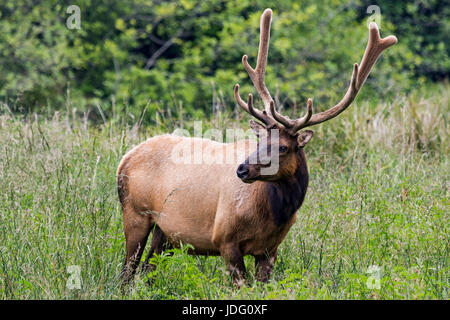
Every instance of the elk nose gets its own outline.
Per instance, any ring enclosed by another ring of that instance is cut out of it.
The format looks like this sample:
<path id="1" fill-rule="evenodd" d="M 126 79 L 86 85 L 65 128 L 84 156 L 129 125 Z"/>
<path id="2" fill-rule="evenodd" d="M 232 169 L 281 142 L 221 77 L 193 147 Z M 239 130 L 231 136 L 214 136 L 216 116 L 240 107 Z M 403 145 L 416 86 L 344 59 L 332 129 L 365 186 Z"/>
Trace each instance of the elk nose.
<path id="1" fill-rule="evenodd" d="M 248 175 L 249 171 L 248 167 L 244 164 L 240 164 L 238 168 L 236 174 L 237 172 L 237 176 L 241 179 L 246 178 Z"/>

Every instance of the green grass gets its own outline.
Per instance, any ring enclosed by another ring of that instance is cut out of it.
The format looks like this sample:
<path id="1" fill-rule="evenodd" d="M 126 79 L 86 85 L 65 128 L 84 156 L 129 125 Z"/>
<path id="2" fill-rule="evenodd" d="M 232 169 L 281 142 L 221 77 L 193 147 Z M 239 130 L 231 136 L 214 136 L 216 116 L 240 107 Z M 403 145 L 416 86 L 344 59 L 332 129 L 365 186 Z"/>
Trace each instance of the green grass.
<path id="1" fill-rule="evenodd" d="M 393 102 L 377 104 L 357 103 L 337 119 L 315 127 L 316 135 L 306 148 L 311 179 L 308 192 L 295 224 L 280 248 L 278 260 L 270 283 L 261 285 L 253 280 L 253 258 L 245 258 L 250 277 L 249 285 L 239 290 L 233 287 L 220 258 L 188 256 L 185 249 L 175 250 L 173 258 L 164 255 L 153 258 L 159 267 L 150 275 L 138 274 L 135 283 L 125 292 L 121 291 L 119 277 L 125 254 L 121 212 L 116 191 L 115 174 L 118 163 L 125 152 L 141 141 L 176 125 L 176 120 L 168 119 L 161 127 L 126 126 L 119 118 L 96 127 L 75 117 L 56 114 L 51 120 L 34 117 L 19 118 L 4 112 L 0 117 L 0 292 L 1 299 L 229 299 L 449 299 L 449 153 L 448 142 L 449 86 L 445 85 L 426 93 L 416 92 L 407 97 L 399 97 Z M 70 275 L 66 269 L 74 264 L 81 268 L 81 289 L 68 289 L 66 285 Z M 209 126 L 246 126 L 245 122 L 232 120 L 230 115 L 219 115 L 207 122 Z M 367 271 L 372 264 L 381 268 L 380 288 L 369 288 L 367 282 L 371 274 Z"/>

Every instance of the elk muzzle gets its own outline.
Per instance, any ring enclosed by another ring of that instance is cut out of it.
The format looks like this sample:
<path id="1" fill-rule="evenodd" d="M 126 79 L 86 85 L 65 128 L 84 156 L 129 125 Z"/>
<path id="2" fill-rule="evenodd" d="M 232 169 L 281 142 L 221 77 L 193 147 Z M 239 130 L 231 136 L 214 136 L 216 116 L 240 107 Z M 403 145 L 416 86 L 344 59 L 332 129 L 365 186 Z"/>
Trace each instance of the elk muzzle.
<path id="1" fill-rule="evenodd" d="M 248 167 L 248 164 L 243 163 L 241 164 L 240 164 L 236 172 L 238 177 L 238 178 L 242 179 L 246 179 L 250 171 Z"/>

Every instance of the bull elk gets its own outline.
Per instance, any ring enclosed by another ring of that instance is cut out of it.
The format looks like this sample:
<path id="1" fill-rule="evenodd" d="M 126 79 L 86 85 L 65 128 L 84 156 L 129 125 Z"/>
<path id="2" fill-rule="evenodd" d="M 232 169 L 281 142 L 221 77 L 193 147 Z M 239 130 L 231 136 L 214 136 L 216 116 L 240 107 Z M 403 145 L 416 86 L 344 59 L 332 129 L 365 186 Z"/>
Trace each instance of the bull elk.
<path id="1" fill-rule="evenodd" d="M 253 105 L 253 98 L 250 93 L 246 103 L 240 98 L 238 83 L 233 91 L 239 107 L 261 122 L 250 121 L 250 126 L 260 139 L 258 143 L 248 140 L 231 143 L 220 143 L 205 139 L 181 137 L 172 135 L 155 136 L 140 144 L 126 154 L 121 161 L 117 173 L 118 192 L 123 212 L 124 231 L 126 240 L 126 259 L 123 272 L 124 283 L 131 280 L 139 264 L 149 234 L 153 231 L 150 250 L 143 266 L 144 271 L 154 267 L 148 261 L 155 253 L 160 254 L 165 249 L 172 246 L 178 247 L 180 243 L 187 243 L 193 246 L 189 253 L 203 255 L 221 255 L 235 282 L 240 283 L 245 277 L 244 255 L 252 255 L 255 259 L 257 281 L 268 281 L 277 256 L 277 249 L 296 219 L 296 214 L 304 199 L 308 185 L 308 170 L 303 149 L 313 136 L 313 131 L 301 129 L 318 124 L 335 117 L 345 110 L 354 100 L 376 61 L 383 51 L 397 42 L 395 35 L 381 39 L 376 23 L 370 23 L 368 43 L 360 65 L 355 63 L 349 87 L 341 101 L 327 110 L 316 114 L 312 113 L 312 100 L 308 98 L 306 113 L 303 117 L 292 119 L 278 112 L 264 81 L 268 53 L 272 10 L 266 9 L 260 19 L 260 40 L 256 68 L 252 68 L 247 61 L 247 55 L 243 56 L 242 62 L 264 104 L 264 111 L 258 110 Z M 211 164 L 173 163 L 170 158 L 173 149 L 180 145 L 189 145 L 200 143 L 201 148 L 236 154 L 235 162 L 231 164 Z M 278 170 L 270 174 L 263 174 L 263 170 L 274 160 L 273 154 L 277 154 Z M 242 148 L 253 151 L 246 159 L 239 152 Z M 268 154 L 269 160 L 263 163 L 261 153 Z M 275 143 L 270 138 L 276 132 L 278 137 Z M 267 142 L 261 144 L 261 137 Z"/>

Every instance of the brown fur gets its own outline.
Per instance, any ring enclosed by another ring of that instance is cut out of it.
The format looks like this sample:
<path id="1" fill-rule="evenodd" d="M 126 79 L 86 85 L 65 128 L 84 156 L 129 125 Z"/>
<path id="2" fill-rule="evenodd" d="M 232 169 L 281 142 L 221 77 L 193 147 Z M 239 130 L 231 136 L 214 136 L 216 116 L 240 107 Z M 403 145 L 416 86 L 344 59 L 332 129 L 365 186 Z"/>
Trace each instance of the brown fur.
<path id="1" fill-rule="evenodd" d="M 149 233 L 156 227 L 158 231 L 153 237 L 157 242 L 152 244 L 151 255 L 155 252 L 160 253 L 163 249 L 163 241 L 179 248 L 180 242 L 194 245 L 193 254 L 222 255 L 236 281 L 244 277 L 245 270 L 242 256 L 249 254 L 255 256 L 258 267 L 257 277 L 261 280 L 269 279 L 271 269 L 275 260 L 277 248 L 295 221 L 295 212 L 291 212 L 287 220 L 280 224 L 272 212 L 271 199 L 267 186 L 272 182 L 257 181 L 251 184 L 244 183 L 236 175 L 236 167 L 257 147 L 256 143 L 248 140 L 229 144 L 222 144 L 208 140 L 203 140 L 164 135 L 149 139 L 136 147 L 124 156 L 117 171 L 118 192 L 123 211 L 127 252 L 124 270 L 124 280 L 128 281 L 134 273 L 140 261 Z M 234 155 L 234 162 L 229 164 L 174 164 L 170 157 L 174 147 L 193 145 L 194 141 L 200 142 L 203 150 L 230 152 Z M 303 174 L 307 173 L 303 150 L 293 152 L 280 171 L 290 174 L 301 165 Z"/>

